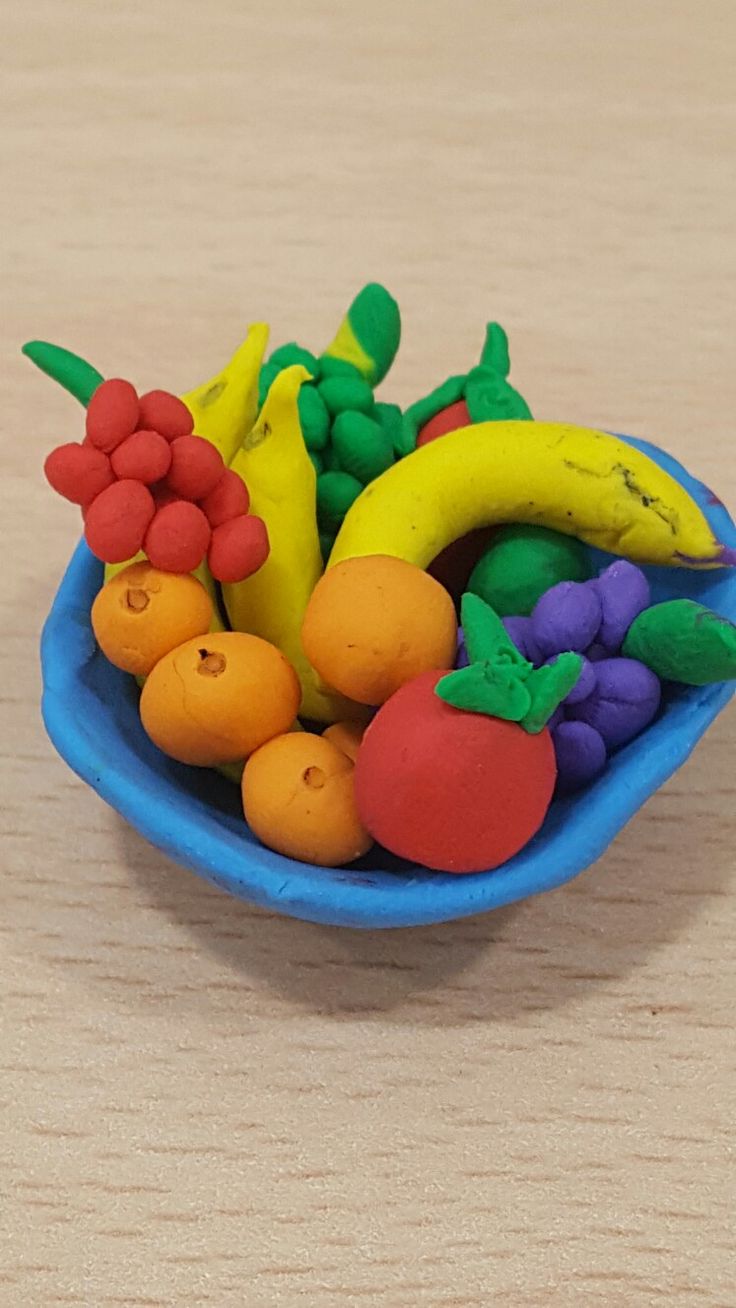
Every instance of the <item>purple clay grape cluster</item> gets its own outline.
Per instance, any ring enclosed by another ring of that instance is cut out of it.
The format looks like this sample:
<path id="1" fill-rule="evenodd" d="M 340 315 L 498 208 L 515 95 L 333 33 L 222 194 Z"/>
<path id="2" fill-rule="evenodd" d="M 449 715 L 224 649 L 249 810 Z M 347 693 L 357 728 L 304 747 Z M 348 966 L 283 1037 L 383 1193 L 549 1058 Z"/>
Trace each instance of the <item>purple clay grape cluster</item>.
<path id="1" fill-rule="evenodd" d="M 584 655 L 583 669 L 577 683 L 550 720 L 558 770 L 558 793 L 572 793 L 592 781 L 604 770 L 608 757 L 644 730 L 655 717 L 661 701 L 660 679 L 641 662 L 618 654 L 630 625 L 651 603 L 650 586 L 642 570 L 626 560 L 616 560 L 596 578 L 585 582 L 560 582 L 542 594 L 530 616 L 504 617 L 505 629 L 523 656 L 536 667 L 552 662 L 562 653 L 570 651 Z M 458 651 L 458 667 L 468 660 L 461 640 Z"/>

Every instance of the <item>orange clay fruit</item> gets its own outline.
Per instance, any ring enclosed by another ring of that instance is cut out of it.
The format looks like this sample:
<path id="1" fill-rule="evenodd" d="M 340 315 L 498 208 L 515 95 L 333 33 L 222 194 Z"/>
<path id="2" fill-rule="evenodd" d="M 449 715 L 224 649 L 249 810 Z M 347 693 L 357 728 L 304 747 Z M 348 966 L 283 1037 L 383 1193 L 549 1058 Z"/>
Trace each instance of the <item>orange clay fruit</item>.
<path id="1" fill-rule="evenodd" d="M 418 566 L 394 557 L 375 555 L 347 559 L 327 571 L 315 587 L 307 607 L 301 633 L 304 652 L 324 683 L 362 704 L 381 705 L 400 687 L 425 671 L 451 668 L 455 657 L 457 628 L 455 610 L 449 592 Z"/>
<path id="2" fill-rule="evenodd" d="M 189 574 L 177 574 L 160 571 L 145 560 L 130 565 L 117 574 L 100 590 L 92 605 L 91 620 L 97 642 L 109 661 L 126 672 L 145 677 L 159 660 L 177 646 L 208 631 L 212 617 L 212 602 L 203 585 Z"/>
<path id="3" fill-rule="evenodd" d="M 243 772 L 242 793 L 245 818 L 254 834 L 268 847 L 292 859 L 330 867 L 350 862 L 368 850 L 373 842 L 359 821 L 355 804 L 352 762 L 336 745 L 314 733 L 279 735 L 250 756 Z"/>
<path id="4" fill-rule="evenodd" d="M 271 738 L 289 730 L 297 714 L 302 691 L 293 667 L 277 648 L 261 638 L 239 632 L 223 632 L 190 639 L 164 656 L 153 668 L 141 693 L 140 710 L 142 723 L 150 738 L 163 752 L 181 762 L 202 766 L 215 766 L 244 759 Z"/>
<path id="5" fill-rule="evenodd" d="M 328 740 L 355 763 L 365 729 L 365 724 L 346 720 L 331 725 L 322 732 L 322 738 Z"/>

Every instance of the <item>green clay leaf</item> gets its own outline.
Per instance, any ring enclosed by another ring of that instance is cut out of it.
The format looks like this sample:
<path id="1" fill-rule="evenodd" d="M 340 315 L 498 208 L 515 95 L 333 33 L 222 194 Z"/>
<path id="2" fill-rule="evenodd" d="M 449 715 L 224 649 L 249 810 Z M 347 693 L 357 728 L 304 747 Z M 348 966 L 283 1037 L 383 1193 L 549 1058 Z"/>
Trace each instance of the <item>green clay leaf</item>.
<path id="1" fill-rule="evenodd" d="M 504 420 L 530 420 L 532 416 L 530 409 L 521 395 L 496 371 L 485 365 L 479 365 L 468 374 L 464 397 L 473 423 Z"/>
<path id="2" fill-rule="evenodd" d="M 493 322 L 487 323 L 485 341 L 480 360 L 481 365 L 488 367 L 498 374 L 503 378 L 507 378 L 510 368 L 508 338 L 506 333 L 500 324 Z"/>
<path id="3" fill-rule="evenodd" d="M 475 663 L 449 674 L 438 681 L 435 692 L 443 701 L 460 710 L 481 714 L 511 721 L 521 721 L 530 710 L 531 699 L 525 683 L 511 670 L 489 663 Z"/>
<path id="4" fill-rule="evenodd" d="M 521 720 L 521 726 L 531 734 L 539 734 L 553 713 L 578 681 L 583 665 L 583 658 L 577 653 L 563 653 L 554 662 L 533 671 L 525 683 L 531 702 L 529 710 Z"/>
<path id="5" fill-rule="evenodd" d="M 44 341 L 31 341 L 22 346 L 22 353 L 27 357 L 42 371 L 58 383 L 86 407 L 95 391 L 105 378 L 90 364 L 79 356 L 63 348 Z"/>
<path id="6" fill-rule="evenodd" d="M 461 619 L 466 648 L 471 662 L 492 662 L 497 665 L 503 664 L 515 668 L 522 679 L 530 674 L 534 668 L 522 656 L 507 633 L 500 618 L 492 607 L 474 593 L 466 591 L 461 600 Z"/>

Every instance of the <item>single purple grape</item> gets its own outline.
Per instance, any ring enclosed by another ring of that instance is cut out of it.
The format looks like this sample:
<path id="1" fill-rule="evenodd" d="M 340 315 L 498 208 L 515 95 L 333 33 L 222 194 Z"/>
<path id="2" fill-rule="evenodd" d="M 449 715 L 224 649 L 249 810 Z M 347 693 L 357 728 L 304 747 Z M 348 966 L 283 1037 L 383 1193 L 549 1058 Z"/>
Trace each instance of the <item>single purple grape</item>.
<path id="1" fill-rule="evenodd" d="M 587 583 L 561 582 L 547 590 L 537 602 L 531 616 L 533 634 L 543 656 L 571 651 L 582 652 L 595 640 L 602 617 L 601 603 L 597 592 Z"/>
<path id="2" fill-rule="evenodd" d="M 552 732 L 558 772 L 557 789 L 564 794 L 578 790 L 595 779 L 605 768 L 607 756 L 606 745 L 600 733 L 593 727 L 583 721 L 562 721 Z"/>
<path id="3" fill-rule="evenodd" d="M 577 704 L 569 704 L 566 709 L 568 718 L 585 722 L 600 733 L 609 751 L 616 749 L 635 737 L 652 721 L 659 707 L 661 695 L 660 683 L 656 674 L 637 660 L 626 658 L 612 658 L 595 663 L 596 688 L 588 698 Z"/>
<path id="4" fill-rule="evenodd" d="M 618 652 L 630 625 L 640 613 L 651 605 L 651 591 L 648 579 L 640 568 L 625 559 L 618 559 L 603 571 L 598 578 L 586 584 L 597 592 L 601 604 L 602 619 L 597 639 L 610 653 Z"/>
<path id="5" fill-rule="evenodd" d="M 524 658 L 536 667 L 540 666 L 542 662 L 542 656 L 534 638 L 531 618 L 524 616 L 509 616 L 502 619 L 503 625 L 508 635 Z"/>

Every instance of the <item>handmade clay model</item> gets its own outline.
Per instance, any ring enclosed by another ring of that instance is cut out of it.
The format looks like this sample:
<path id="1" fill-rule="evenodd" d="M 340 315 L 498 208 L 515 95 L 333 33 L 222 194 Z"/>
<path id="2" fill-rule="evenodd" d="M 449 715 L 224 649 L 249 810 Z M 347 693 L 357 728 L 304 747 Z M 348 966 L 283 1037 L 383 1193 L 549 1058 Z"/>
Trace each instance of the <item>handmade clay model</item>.
<path id="1" fill-rule="evenodd" d="M 277 736 L 254 752 L 247 761 L 243 774 L 242 793 L 245 818 L 253 831 L 265 844 L 290 858 L 331 867 L 350 862 L 366 852 L 373 842 L 358 818 L 354 790 L 354 763 L 346 753 L 324 736 L 305 732 Z"/>
<path id="2" fill-rule="evenodd" d="M 180 764 L 218 769 L 241 786 L 244 817 L 259 840 L 288 859 L 334 868 L 362 856 L 376 840 L 393 854 L 431 870 L 463 874 L 496 869 L 534 839 L 554 798 L 589 784 L 670 706 L 679 682 L 696 687 L 736 677 L 736 626 L 686 597 L 653 604 L 649 581 L 637 564 L 716 569 L 736 563 L 688 489 L 636 446 L 603 431 L 533 421 L 526 401 L 509 383 L 509 344 L 501 326 L 490 323 L 479 365 L 449 380 L 405 411 L 374 396 L 400 344 L 399 308 L 384 287 L 371 283 L 355 298 L 332 343 L 320 354 L 290 342 L 266 355 L 268 328 L 256 322 L 223 371 L 180 397 L 159 389 L 140 395 L 127 379 L 107 379 L 81 358 L 45 342 L 31 342 L 24 352 L 86 407 L 84 439 L 52 450 L 44 465 L 51 487 L 81 509 L 85 542 L 100 561 L 90 620 L 101 656 L 138 679 L 140 720 L 153 745 Z M 616 556 L 594 577 L 592 547 Z M 650 749 L 629 756 L 645 765 L 662 730 L 656 723 Z M 142 756 L 158 758 L 138 733 Z M 162 776 L 182 776 L 161 758 Z"/>
<path id="3" fill-rule="evenodd" d="M 288 731 L 297 716 L 301 691 L 296 673 L 280 650 L 257 637 L 235 632 L 225 632 L 192 639 L 173 649 L 155 664 L 147 678 L 140 699 L 141 722 L 151 739 L 165 753 L 179 761 L 199 766 L 212 766 L 241 761 L 271 738 Z"/>
<path id="4" fill-rule="evenodd" d="M 388 699 L 399 687 L 425 670 L 451 668 L 456 650 L 456 621 L 453 600 L 440 584 L 422 570 L 399 559 L 380 555 L 347 560 L 325 574 L 316 586 L 307 606 L 301 635 L 304 652 L 321 678 L 329 685 L 363 705 L 376 706 Z"/>

